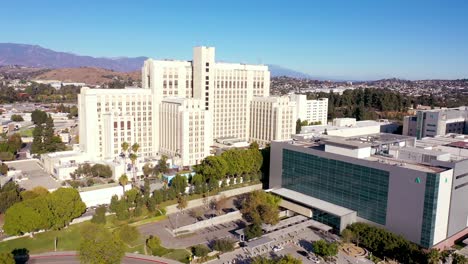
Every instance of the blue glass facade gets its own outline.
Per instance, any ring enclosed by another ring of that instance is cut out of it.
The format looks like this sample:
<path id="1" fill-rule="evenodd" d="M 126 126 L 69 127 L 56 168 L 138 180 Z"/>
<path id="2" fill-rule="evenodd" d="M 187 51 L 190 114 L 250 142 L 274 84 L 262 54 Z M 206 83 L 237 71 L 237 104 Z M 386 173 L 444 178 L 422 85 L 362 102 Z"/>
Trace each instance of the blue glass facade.
<path id="1" fill-rule="evenodd" d="M 426 183 L 423 216 L 422 228 L 421 235 L 421 239 L 420 244 L 425 247 L 431 247 L 433 244 L 435 225 L 437 207 L 438 191 L 439 182 L 440 178 L 438 174 L 434 174 L 428 173 L 427 176 Z"/>
<path id="2" fill-rule="evenodd" d="M 351 209 L 356 211 L 358 216 L 376 223 L 385 225 L 386 221 L 386 217 L 388 193 L 389 173 L 385 171 L 331 159 L 324 158 L 310 154 L 284 149 L 283 152 L 283 160 L 282 187 L 296 191 L 329 202 Z"/>

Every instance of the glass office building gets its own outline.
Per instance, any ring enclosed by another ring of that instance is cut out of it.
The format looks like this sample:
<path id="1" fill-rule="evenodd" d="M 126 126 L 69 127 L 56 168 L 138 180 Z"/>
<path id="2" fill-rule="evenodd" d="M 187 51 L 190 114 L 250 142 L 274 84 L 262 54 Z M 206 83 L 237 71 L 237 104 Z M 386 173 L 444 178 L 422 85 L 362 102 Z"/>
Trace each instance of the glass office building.
<path id="1" fill-rule="evenodd" d="M 316 156 L 291 150 L 285 149 L 283 153 L 283 187 L 289 189 L 327 201 L 356 211 L 358 216 L 384 226 L 386 219 L 389 172 L 340 161 Z"/>

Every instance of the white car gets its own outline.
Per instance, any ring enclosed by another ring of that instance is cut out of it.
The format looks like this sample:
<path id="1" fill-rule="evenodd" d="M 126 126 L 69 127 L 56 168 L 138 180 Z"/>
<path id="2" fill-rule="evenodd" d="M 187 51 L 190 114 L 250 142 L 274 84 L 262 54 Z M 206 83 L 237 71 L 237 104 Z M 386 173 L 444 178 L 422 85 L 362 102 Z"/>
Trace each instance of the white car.
<path id="1" fill-rule="evenodd" d="M 320 263 L 320 259 L 314 256 L 308 256 L 307 259 L 311 261 L 313 262 L 311 263 Z"/>
<path id="2" fill-rule="evenodd" d="M 276 252 L 278 252 L 284 249 L 283 247 L 279 246 L 275 246 L 274 248 L 273 246 L 273 251 Z"/>

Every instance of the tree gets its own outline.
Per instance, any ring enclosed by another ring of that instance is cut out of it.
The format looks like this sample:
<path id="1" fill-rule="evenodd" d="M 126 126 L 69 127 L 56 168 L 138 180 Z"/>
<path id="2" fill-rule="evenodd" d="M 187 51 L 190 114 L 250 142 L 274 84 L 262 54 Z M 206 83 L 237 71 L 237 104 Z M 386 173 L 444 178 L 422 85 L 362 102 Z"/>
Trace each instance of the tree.
<path id="1" fill-rule="evenodd" d="M 19 235 L 24 234 L 30 232 L 34 232 L 43 229 L 47 224 L 45 223 L 46 219 L 36 210 L 27 202 L 21 202 L 15 204 L 8 209 L 5 214 L 5 223 L 3 229 L 7 234 L 12 235 Z"/>
<path id="2" fill-rule="evenodd" d="M 133 177 L 133 181 L 137 182 L 136 181 L 136 170 L 135 166 L 137 158 L 137 155 L 135 153 L 131 153 L 129 156 L 130 159 L 132 164 Z"/>
<path id="3" fill-rule="evenodd" d="M 261 256 L 254 257 L 250 263 L 253 264 L 302 264 L 302 261 L 299 259 L 295 258 L 288 254 L 288 255 L 278 257 L 274 258 L 269 258 Z"/>
<path id="4" fill-rule="evenodd" d="M 148 249 L 149 249 L 152 255 L 158 256 L 162 256 L 164 252 L 160 252 L 163 251 L 161 246 L 161 242 L 158 236 L 150 236 L 146 241 L 146 245 Z"/>
<path id="5" fill-rule="evenodd" d="M 272 225 L 278 223 L 279 219 L 279 205 L 281 198 L 270 193 L 267 193 L 263 191 L 255 191 L 248 194 L 242 202 L 242 207 L 241 211 L 243 215 L 244 219 L 250 222 L 261 224 L 261 223 L 272 224 Z"/>
<path id="6" fill-rule="evenodd" d="M 468 261 L 465 256 L 464 256 L 460 254 L 455 253 L 453 254 L 452 255 L 452 263 L 455 264 L 464 264 L 468 263 Z"/>
<path id="7" fill-rule="evenodd" d="M 177 197 L 177 201 L 178 203 L 177 208 L 181 211 L 183 211 L 188 205 L 187 199 L 185 195 L 180 195 Z"/>
<path id="8" fill-rule="evenodd" d="M 195 208 L 189 211 L 189 215 L 194 218 L 198 220 L 197 221 L 203 216 L 204 212 L 201 208 Z"/>
<path id="9" fill-rule="evenodd" d="M 200 194 L 203 193 L 203 186 L 206 185 L 203 175 L 199 174 L 196 174 L 192 177 L 191 182 L 191 183 L 194 187 L 194 191 L 196 194 Z"/>
<path id="10" fill-rule="evenodd" d="M 187 179 L 186 177 L 179 174 L 178 174 L 172 179 L 171 184 L 171 188 L 173 188 L 176 192 L 177 194 L 181 194 L 185 193 L 186 187 L 188 186 Z"/>
<path id="11" fill-rule="evenodd" d="M 220 214 L 224 208 L 228 205 L 229 200 L 230 199 L 223 195 L 217 199 L 214 205 L 214 207 L 218 214 Z"/>
<path id="12" fill-rule="evenodd" d="M 157 169 L 156 174 L 163 173 L 167 173 L 167 172 L 169 169 L 167 165 L 167 161 L 168 157 L 164 155 L 162 155 L 156 167 Z"/>
<path id="13" fill-rule="evenodd" d="M 37 124 L 34 129 L 33 132 L 33 141 L 31 147 L 31 153 L 37 154 L 41 154 L 44 153 L 43 136 L 42 137 L 43 132 L 43 128 L 42 124 Z"/>
<path id="14" fill-rule="evenodd" d="M 0 166 L 0 174 L 5 175 L 7 175 L 9 169 L 7 165 L 4 163 L 3 162 Z"/>
<path id="15" fill-rule="evenodd" d="M 296 124 L 296 130 L 295 128 L 296 134 L 299 134 L 301 130 L 301 119 L 297 119 Z"/>
<path id="16" fill-rule="evenodd" d="M 37 126 L 45 123 L 47 118 L 47 113 L 43 111 L 36 109 L 31 114 L 31 119 L 33 123 Z"/>
<path id="17" fill-rule="evenodd" d="M 228 163 L 220 156 L 208 156 L 203 160 L 201 164 L 200 164 L 196 167 L 197 173 L 201 173 L 204 177 L 210 181 L 215 180 L 219 180 L 225 177 L 226 174 L 228 169 Z"/>
<path id="18" fill-rule="evenodd" d="M 140 193 L 137 189 L 133 188 L 127 191 L 126 191 L 125 195 L 127 202 L 128 206 L 131 208 L 136 206 L 137 197 L 142 195 Z"/>
<path id="19" fill-rule="evenodd" d="M 349 243 L 354 240 L 354 235 L 352 231 L 348 229 L 346 229 L 342 231 L 341 235 L 343 239 L 343 240 L 345 243 Z"/>
<path id="20" fill-rule="evenodd" d="M 128 183 L 128 178 L 126 174 L 122 174 L 119 178 L 119 183 L 122 187 L 123 189 L 123 193 L 125 193 L 125 187 Z"/>
<path id="21" fill-rule="evenodd" d="M 95 209 L 95 212 L 91 220 L 92 223 L 99 224 L 106 224 L 106 214 L 107 210 L 106 206 L 102 205 Z"/>
<path id="22" fill-rule="evenodd" d="M 234 243 L 232 240 L 224 238 L 220 239 L 217 239 L 212 242 L 212 245 L 213 249 L 224 253 L 225 252 L 229 252 L 234 250 Z"/>
<path id="23" fill-rule="evenodd" d="M 0 213 L 4 213 L 8 208 L 12 206 L 12 205 L 21 201 L 20 189 L 19 185 L 12 181 L 10 181 L 2 186 L 0 189 Z"/>
<path id="24" fill-rule="evenodd" d="M 128 142 L 123 142 L 121 145 L 122 151 L 124 154 L 129 150 L 129 146 L 130 146 Z"/>
<path id="25" fill-rule="evenodd" d="M 202 244 L 198 245 L 196 245 L 192 247 L 192 251 L 193 255 L 194 255 L 198 257 L 205 257 L 209 254 L 210 250 L 206 245 Z"/>
<path id="26" fill-rule="evenodd" d="M 82 200 L 77 190 L 72 188 L 60 188 L 55 191 L 46 197 L 48 201 L 52 214 L 53 220 L 52 229 L 60 229 L 68 225 L 73 219 L 78 217 L 82 215 L 86 210 L 86 206 Z"/>
<path id="27" fill-rule="evenodd" d="M 133 226 L 127 225 L 129 224 L 124 224 L 117 229 L 117 234 L 124 243 L 129 244 L 133 243 L 135 241 L 139 238 L 140 234 L 137 228 Z"/>
<path id="28" fill-rule="evenodd" d="M 31 190 L 22 191 L 21 194 L 20 194 L 23 201 L 26 200 L 33 199 L 39 197 L 47 196 L 49 193 L 49 191 L 43 187 L 42 186 L 38 186 L 36 187 L 35 187 Z"/>
<path id="29" fill-rule="evenodd" d="M 81 240 L 78 253 L 81 263 L 94 263 L 111 264 L 120 263 L 125 253 L 125 246 L 119 236 L 111 233 L 101 225 L 89 223 L 84 225 L 81 231 Z"/>
<path id="30" fill-rule="evenodd" d="M 144 176 L 147 177 L 151 175 L 154 169 L 151 165 L 150 163 L 146 163 L 143 167 L 142 169 L 143 171 Z"/>
<path id="31" fill-rule="evenodd" d="M 96 164 L 91 167 L 91 173 L 93 177 L 111 178 L 112 176 L 112 170 L 110 166 L 108 165 L 100 164 Z"/>
<path id="32" fill-rule="evenodd" d="M 14 257 L 12 253 L 6 252 L 2 252 L 4 253 L 0 253 L 0 264 L 14 264 L 16 263 Z"/>
<path id="33" fill-rule="evenodd" d="M 10 120 L 14 122 L 20 122 L 24 121 L 23 117 L 20 115 L 15 114 L 11 116 Z"/>
<path id="34" fill-rule="evenodd" d="M 132 152 L 136 154 L 138 151 L 140 147 L 138 143 L 135 143 L 131 146 Z"/>
<path id="35" fill-rule="evenodd" d="M 316 254 L 323 257 L 327 257 L 336 256 L 338 253 L 338 245 L 335 243 L 327 243 L 326 241 L 322 240 L 318 240 L 313 243 L 313 249 Z"/>
<path id="36" fill-rule="evenodd" d="M 261 225 L 257 223 L 254 223 L 254 224 L 247 226 L 244 230 L 246 240 L 249 240 L 258 237 L 262 236 L 263 233 Z"/>
<path id="37" fill-rule="evenodd" d="M 439 250 L 437 249 L 430 249 L 427 255 L 427 258 L 428 264 L 438 264 L 441 258 L 441 254 Z"/>

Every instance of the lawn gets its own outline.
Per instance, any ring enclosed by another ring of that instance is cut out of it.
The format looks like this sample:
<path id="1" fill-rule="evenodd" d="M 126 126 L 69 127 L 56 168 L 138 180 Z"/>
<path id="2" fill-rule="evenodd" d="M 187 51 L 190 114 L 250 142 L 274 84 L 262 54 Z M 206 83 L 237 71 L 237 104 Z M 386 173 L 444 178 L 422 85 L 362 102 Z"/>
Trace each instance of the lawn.
<path id="1" fill-rule="evenodd" d="M 35 129 L 31 128 L 27 128 L 29 129 L 21 129 L 20 132 L 21 137 L 32 137 L 33 135 L 33 130 Z"/>
<path id="2" fill-rule="evenodd" d="M 31 254 L 35 254 L 54 251 L 54 241 L 57 236 L 57 251 L 63 251 L 78 250 L 80 239 L 80 228 L 84 223 L 77 224 L 72 225 L 63 230 L 57 231 L 49 231 L 36 234 L 33 238 L 25 237 L 2 242 L 0 242 L 0 253 L 5 252 L 10 252 L 17 248 L 27 248 Z M 127 252 L 135 253 L 137 250 L 139 254 L 144 254 L 145 237 L 140 237 L 140 239 L 131 245 L 128 245 Z M 122 222 L 116 225 L 112 220 L 116 217 L 112 215 L 107 217 L 107 222 L 106 227 L 113 230 Z M 143 219 L 141 222 L 145 223 L 150 222 L 156 222 L 166 218 L 166 216 L 160 216 L 147 219 Z M 136 222 L 131 225 L 137 225 L 141 224 L 140 222 Z"/>
<path id="3" fill-rule="evenodd" d="M 61 251 L 74 250 L 78 248 L 80 236 L 79 233 L 79 229 L 82 224 L 76 224 L 78 225 L 73 225 L 66 229 L 59 231 L 50 231 L 42 233 L 36 234 L 33 238 L 27 237 L 15 239 L 0 243 L 0 252 L 10 252 L 17 248 L 26 248 L 29 250 L 30 254 L 34 254 L 51 251 L 54 251 L 54 241 L 57 236 L 57 250 Z"/>

